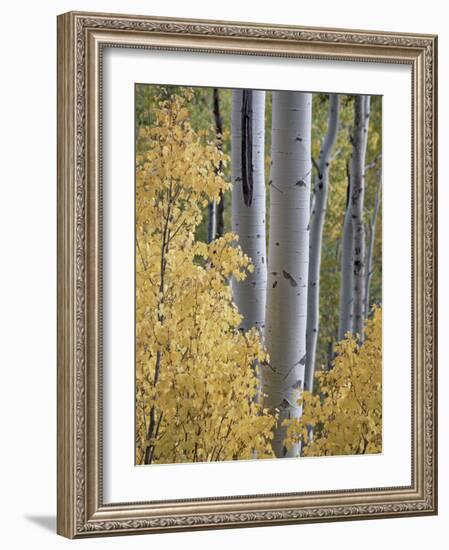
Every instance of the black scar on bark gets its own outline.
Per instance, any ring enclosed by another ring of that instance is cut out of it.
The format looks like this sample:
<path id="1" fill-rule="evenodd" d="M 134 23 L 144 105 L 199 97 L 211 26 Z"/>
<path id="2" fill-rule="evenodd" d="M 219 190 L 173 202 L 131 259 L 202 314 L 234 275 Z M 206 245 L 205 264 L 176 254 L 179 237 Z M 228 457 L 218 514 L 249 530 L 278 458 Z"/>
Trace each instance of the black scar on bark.
<path id="1" fill-rule="evenodd" d="M 253 112 L 253 90 L 243 90 L 242 103 L 242 156 L 241 160 L 242 164 L 242 189 L 244 204 L 249 207 L 251 206 L 253 198 L 253 160 L 252 156 L 253 142 L 252 128 Z"/>
<path id="2" fill-rule="evenodd" d="M 276 281 L 275 281 L 272 286 L 272 288 L 275 288 L 277 286 L 278 282 Z"/>
<path id="3" fill-rule="evenodd" d="M 302 180 L 298 180 L 300 181 L 297 181 L 295 185 L 298 186 L 302 187 L 306 187 L 306 182 Z"/>
<path id="4" fill-rule="evenodd" d="M 291 286 L 294 287 L 298 286 L 298 284 L 297 282 L 292 275 L 284 270 L 282 272 L 285 279 L 286 279 L 289 281 Z"/>

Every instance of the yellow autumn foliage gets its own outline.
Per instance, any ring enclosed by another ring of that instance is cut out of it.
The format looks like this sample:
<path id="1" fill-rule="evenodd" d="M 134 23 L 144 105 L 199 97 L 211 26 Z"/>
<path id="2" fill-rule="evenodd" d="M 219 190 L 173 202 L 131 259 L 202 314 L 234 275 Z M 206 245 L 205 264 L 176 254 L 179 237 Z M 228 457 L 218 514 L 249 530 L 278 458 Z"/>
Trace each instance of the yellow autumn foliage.
<path id="1" fill-rule="evenodd" d="M 382 451 L 382 313 L 380 307 L 374 306 L 372 312 L 372 318 L 367 320 L 365 326 L 365 340 L 360 347 L 353 335 L 348 334 L 347 338 L 337 344 L 333 368 L 327 371 L 317 372 L 316 377 L 319 393 L 315 395 L 305 391 L 302 397 L 303 409 L 302 417 L 297 420 L 286 420 L 284 424 L 288 426 L 286 443 L 287 447 L 301 440 L 307 442 L 304 448 L 304 456 L 324 456 L 377 453 Z M 308 441 L 311 427 L 313 431 L 312 441 Z"/>
<path id="2" fill-rule="evenodd" d="M 229 160 L 204 133 L 196 132 L 190 124 L 187 106 L 192 96 L 188 89 L 155 102 L 153 125 L 141 128 L 137 137 L 136 217 L 136 462 L 140 464 L 228 460 L 272 456 L 271 441 L 274 418 L 255 401 L 257 377 L 253 367 L 266 358 L 257 330 L 238 331 L 241 317 L 232 300 L 229 278 L 244 279 L 252 265 L 236 243 L 236 237 L 229 233 L 209 244 L 195 241 L 195 233 L 202 218 L 202 211 L 210 200 L 219 200 L 220 190 L 226 190 L 228 185 L 219 170 Z"/>

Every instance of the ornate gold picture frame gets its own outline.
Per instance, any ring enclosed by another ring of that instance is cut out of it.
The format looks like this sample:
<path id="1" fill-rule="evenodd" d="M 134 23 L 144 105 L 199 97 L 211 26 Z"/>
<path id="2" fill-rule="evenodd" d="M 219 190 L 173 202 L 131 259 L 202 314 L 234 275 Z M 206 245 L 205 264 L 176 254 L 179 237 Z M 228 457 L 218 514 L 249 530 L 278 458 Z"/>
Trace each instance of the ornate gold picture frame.
<path id="1" fill-rule="evenodd" d="M 58 17 L 58 516 L 57 533 L 70 538 L 96 536 L 330 521 L 428 515 L 437 514 L 437 189 L 437 37 L 431 35 L 409 34 L 175 19 L 122 15 L 69 12 Z M 104 502 L 103 397 L 103 248 L 103 56 L 105 48 L 192 52 L 214 54 L 369 63 L 400 64 L 411 68 L 411 198 L 411 310 L 408 314 L 411 319 L 411 425 L 397 429 L 411 429 L 410 467 L 411 481 L 410 485 L 268 494 L 261 481 L 260 494 L 154 500 L 150 490 L 146 501 Z"/>

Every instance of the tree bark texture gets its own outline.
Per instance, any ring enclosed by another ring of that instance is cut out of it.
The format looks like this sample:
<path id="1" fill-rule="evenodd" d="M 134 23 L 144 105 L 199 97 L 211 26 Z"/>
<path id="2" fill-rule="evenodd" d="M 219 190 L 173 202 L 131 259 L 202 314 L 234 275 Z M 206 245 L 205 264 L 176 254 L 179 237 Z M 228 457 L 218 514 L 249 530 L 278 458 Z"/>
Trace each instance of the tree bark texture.
<path id="1" fill-rule="evenodd" d="M 319 325 L 320 283 L 321 249 L 322 249 L 323 231 L 327 206 L 329 182 L 329 169 L 332 151 L 336 143 L 339 121 L 339 94 L 329 94 L 328 126 L 327 132 L 322 144 L 319 157 L 314 187 L 314 198 L 310 223 L 310 250 L 308 284 L 306 349 L 307 351 L 306 360 L 304 390 L 313 391 L 313 386 Z"/>
<path id="2" fill-rule="evenodd" d="M 289 450 L 284 446 L 286 427 L 282 425 L 285 419 L 301 417 L 302 407 L 297 403 L 303 390 L 306 358 L 307 291 L 308 275 L 311 160 L 311 132 L 312 94 L 295 92 L 273 92 L 272 119 L 272 160 L 270 186 L 270 215 L 267 300 L 265 339 L 269 360 L 262 368 L 262 390 L 266 396 L 265 404 L 271 411 L 278 411 L 278 420 L 274 430 L 273 448 L 277 457 L 300 456 L 299 443 Z"/>
<path id="3" fill-rule="evenodd" d="M 232 231 L 239 236 L 239 243 L 244 253 L 250 258 L 254 268 L 243 281 L 232 280 L 232 289 L 234 300 L 243 318 L 241 327 L 244 331 L 256 326 L 262 333 L 265 325 L 265 313 L 267 277 L 266 238 L 266 200 L 264 162 L 265 120 L 265 91 L 233 90 L 232 99 L 231 132 L 231 167 L 233 187 L 232 198 Z"/>
<path id="4" fill-rule="evenodd" d="M 353 293 L 354 287 L 353 282 L 354 278 L 353 273 L 353 261 L 354 245 L 350 198 L 351 196 L 351 178 L 348 167 L 347 201 L 343 225 L 342 234 L 341 276 L 340 291 L 339 325 L 338 330 L 338 341 L 343 340 L 348 332 L 352 333 L 353 325 Z"/>
<path id="5" fill-rule="evenodd" d="M 356 96 L 354 107 L 354 133 L 352 143 L 353 147 L 351 161 L 351 171 L 350 176 L 352 181 L 351 190 L 351 206 L 354 241 L 353 270 L 354 276 L 353 331 L 358 337 L 359 341 L 363 342 L 363 331 L 365 319 L 365 282 L 366 241 L 364 217 L 365 173 L 366 156 L 370 111 L 370 96 Z"/>

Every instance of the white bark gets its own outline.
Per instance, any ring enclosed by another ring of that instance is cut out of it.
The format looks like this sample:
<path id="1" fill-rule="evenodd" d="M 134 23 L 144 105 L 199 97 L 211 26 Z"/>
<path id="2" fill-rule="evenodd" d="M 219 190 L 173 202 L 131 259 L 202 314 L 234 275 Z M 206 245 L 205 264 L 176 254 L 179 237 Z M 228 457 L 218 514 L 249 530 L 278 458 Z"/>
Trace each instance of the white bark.
<path id="1" fill-rule="evenodd" d="M 284 419 L 301 417 L 302 407 L 297 403 L 303 389 L 306 354 L 307 288 L 308 276 L 311 154 L 311 129 L 312 95 L 307 93 L 291 92 L 273 92 L 272 121 L 272 162 L 270 188 L 270 215 L 267 305 L 265 340 L 270 362 L 263 366 L 262 389 L 266 396 L 265 405 L 271 410 L 279 410 L 279 418 L 274 430 L 273 448 L 277 457 L 300 456 L 300 444 L 296 445 L 288 452 L 285 446 L 286 427 L 282 425 Z"/>
<path id="2" fill-rule="evenodd" d="M 351 178 L 348 169 L 348 179 L 347 202 L 342 232 L 341 278 L 340 289 L 340 305 L 339 316 L 338 341 L 342 340 L 348 332 L 352 332 L 353 326 L 353 292 L 354 288 L 353 283 L 353 261 L 354 243 L 352 222 L 351 215 Z"/>
<path id="3" fill-rule="evenodd" d="M 249 256 L 254 266 L 254 271 L 249 273 L 243 281 L 232 280 L 232 288 L 234 300 L 243 318 L 241 327 L 244 331 L 256 326 L 262 333 L 265 323 L 265 313 L 267 278 L 266 239 L 265 219 L 266 213 L 266 198 L 264 168 L 265 112 L 265 91 L 233 90 L 231 124 L 231 164 L 233 188 L 232 197 L 232 230 L 239 236 L 239 243 L 244 253 Z"/>
<path id="4" fill-rule="evenodd" d="M 377 220 L 380 204 L 382 184 L 382 173 L 380 169 L 376 193 L 375 203 L 371 219 L 369 225 L 368 245 L 366 262 L 365 285 L 365 316 L 368 317 L 370 310 L 370 288 L 373 271 L 373 255 Z"/>
<path id="5" fill-rule="evenodd" d="M 329 94 L 328 126 L 326 135 L 323 141 L 319 157 L 314 188 L 314 198 L 310 223 L 310 250 L 308 284 L 306 348 L 307 352 L 306 359 L 304 390 L 313 391 L 313 385 L 315 369 L 316 351 L 319 328 L 320 271 L 323 231 L 327 205 L 329 182 L 329 169 L 332 151 L 336 142 L 339 120 L 339 94 Z"/>
<path id="6" fill-rule="evenodd" d="M 365 226 L 363 217 L 364 209 L 365 179 L 365 166 L 370 110 L 370 96 L 355 96 L 353 148 L 351 162 L 351 205 L 354 242 L 353 270 L 354 274 L 353 332 L 358 335 L 359 342 L 363 342 L 363 331 L 365 319 L 365 277 L 366 245 Z"/>

